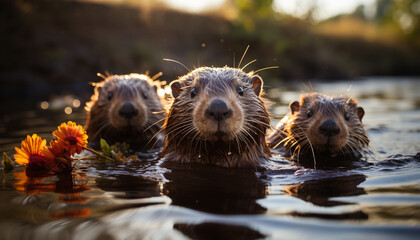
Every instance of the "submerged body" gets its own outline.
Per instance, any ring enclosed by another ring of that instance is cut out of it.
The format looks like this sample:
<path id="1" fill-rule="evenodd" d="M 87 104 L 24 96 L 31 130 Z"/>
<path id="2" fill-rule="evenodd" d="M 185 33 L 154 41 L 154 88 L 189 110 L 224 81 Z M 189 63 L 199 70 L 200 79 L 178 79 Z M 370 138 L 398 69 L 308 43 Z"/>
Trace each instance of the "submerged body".
<path id="1" fill-rule="evenodd" d="M 169 111 L 164 127 L 165 133 L 165 144 L 163 155 L 167 161 L 207 163 L 225 167 L 255 167 L 271 155 L 265 141 L 266 132 L 270 125 L 270 120 L 261 96 L 263 83 L 260 77 L 251 73 L 245 73 L 239 69 L 226 67 L 222 68 L 215 68 L 203 67 L 195 70 L 173 82 L 171 86 L 174 99 Z"/>
<path id="2" fill-rule="evenodd" d="M 350 159 L 360 158 L 365 149 L 370 143 L 362 123 L 364 112 L 363 108 L 357 106 L 357 100 L 346 96 L 342 97 L 331 97 L 316 93 L 302 95 L 299 101 L 294 101 L 289 105 L 290 111 L 279 123 L 273 132 L 268 136 L 267 141 L 270 147 L 291 155 L 293 159 L 304 164 L 306 163 L 315 164 L 332 163 L 335 161 L 340 161 Z"/>
<path id="3" fill-rule="evenodd" d="M 86 105 L 88 116 L 85 127 L 93 146 L 97 146 L 101 138 L 112 144 L 118 142 L 127 142 L 134 150 L 140 150 L 149 149 L 153 147 L 160 146 L 163 140 L 163 136 L 157 135 L 162 125 L 165 114 L 161 101 L 157 94 L 157 89 L 160 88 L 160 83 L 146 75 L 140 74 L 131 74 L 129 75 L 112 75 L 107 77 L 101 82 L 95 84 L 95 92 L 90 101 Z"/>

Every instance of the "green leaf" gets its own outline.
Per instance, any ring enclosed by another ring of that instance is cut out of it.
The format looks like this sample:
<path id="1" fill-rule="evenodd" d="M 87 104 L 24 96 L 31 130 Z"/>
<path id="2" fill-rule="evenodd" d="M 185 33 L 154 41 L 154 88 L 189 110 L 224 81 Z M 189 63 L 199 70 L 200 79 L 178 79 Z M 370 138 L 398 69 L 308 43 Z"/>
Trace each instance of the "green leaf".
<path id="1" fill-rule="evenodd" d="M 2 163 L 3 166 L 5 171 L 10 171 L 14 168 L 14 164 L 13 162 L 8 156 L 5 152 L 3 152 L 3 156 Z"/>
<path id="2" fill-rule="evenodd" d="M 107 157 L 111 157 L 112 159 L 112 155 L 111 150 L 109 145 L 105 140 L 101 138 L 100 141 L 101 147 L 103 154 Z"/>

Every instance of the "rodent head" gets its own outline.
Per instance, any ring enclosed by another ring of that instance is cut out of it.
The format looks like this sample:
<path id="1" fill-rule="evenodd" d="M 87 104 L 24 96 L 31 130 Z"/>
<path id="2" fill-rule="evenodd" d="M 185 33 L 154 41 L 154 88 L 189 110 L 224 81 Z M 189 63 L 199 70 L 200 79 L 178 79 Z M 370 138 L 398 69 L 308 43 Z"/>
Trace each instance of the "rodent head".
<path id="1" fill-rule="evenodd" d="M 166 140 L 164 152 L 176 151 L 181 158 L 187 155 L 195 159 L 195 155 L 203 157 L 198 162 L 204 161 L 213 162 L 210 155 L 225 161 L 228 155 L 230 159 L 237 159 L 238 163 L 229 162 L 229 166 L 254 166 L 258 160 L 257 156 L 266 156 L 270 154 L 265 142 L 265 134 L 270 125 L 270 120 L 261 96 L 262 92 L 263 82 L 260 77 L 251 73 L 245 73 L 239 69 L 226 67 L 219 68 L 201 67 L 171 83 L 172 94 L 174 99 L 169 111 L 167 120 L 165 124 Z M 197 147 L 196 151 L 192 150 Z"/>
<path id="2" fill-rule="evenodd" d="M 230 68 L 199 68 L 181 79 L 171 84 L 172 92 L 175 101 L 179 101 L 188 105 L 184 108 L 191 110 L 185 113 L 187 117 L 185 119 L 189 118 L 194 129 L 197 133 L 199 139 L 210 141 L 230 141 L 237 137 L 240 133 L 252 128 L 249 121 L 245 121 L 254 113 L 253 108 L 257 107 L 260 102 L 259 97 L 263 83 L 260 77 L 256 75 L 250 76 L 246 74 L 238 69 Z"/>
<path id="3" fill-rule="evenodd" d="M 95 84 L 95 92 L 91 99 L 91 102 L 87 103 L 86 109 L 88 112 L 88 117 L 87 128 L 88 132 L 95 135 L 91 138 L 95 140 L 97 135 L 120 135 L 129 134 L 134 135 L 134 133 L 143 132 L 146 127 L 156 123 L 160 118 L 156 116 L 155 112 L 162 112 L 163 108 L 157 95 L 157 88 L 161 86 L 146 75 L 138 74 L 131 74 L 129 75 L 112 75 L 108 77 L 101 82 Z M 110 134 L 111 131 L 116 134 Z"/>
<path id="4" fill-rule="evenodd" d="M 292 102 L 289 106 L 291 113 L 291 118 L 285 130 L 293 138 L 290 144 L 297 141 L 300 148 L 298 151 L 307 152 L 311 152 L 311 148 L 317 153 L 325 153 L 332 156 L 339 153 L 348 153 L 354 151 L 361 152 L 362 148 L 368 146 L 369 142 L 367 135 L 362 124 L 362 119 L 364 115 L 364 111 L 362 107 L 358 107 L 355 99 L 348 97 L 329 97 L 324 95 L 312 93 L 301 96 L 300 100 Z"/>

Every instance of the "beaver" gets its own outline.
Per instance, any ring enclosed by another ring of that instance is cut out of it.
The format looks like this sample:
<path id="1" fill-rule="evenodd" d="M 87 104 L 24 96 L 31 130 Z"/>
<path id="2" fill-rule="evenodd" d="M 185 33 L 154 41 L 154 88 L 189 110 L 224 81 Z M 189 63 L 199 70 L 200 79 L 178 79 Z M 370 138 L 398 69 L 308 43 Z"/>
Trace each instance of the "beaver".
<path id="1" fill-rule="evenodd" d="M 346 159 L 354 159 L 353 157 L 360 158 L 363 151 L 369 144 L 369 140 L 362 123 L 362 119 L 365 113 L 362 107 L 357 106 L 357 100 L 347 96 L 332 97 L 316 93 L 308 93 L 300 96 L 300 100 L 292 102 L 289 106 L 290 112 L 280 121 L 275 130 L 268 135 L 267 140 L 269 146 L 274 149 L 279 149 L 283 152 L 289 153 L 294 160 L 313 163 L 313 164 L 338 160 L 335 158 Z"/>
<path id="2" fill-rule="evenodd" d="M 271 155 L 265 140 L 266 132 L 270 125 L 270 119 L 265 106 L 265 100 L 262 96 L 263 92 L 263 80 L 252 72 L 246 73 L 237 68 L 224 67 L 220 68 L 210 67 L 200 67 L 172 82 L 170 86 L 172 90 L 173 101 L 164 125 L 165 136 L 163 154 L 165 160 L 186 163 L 207 163 L 224 167 L 235 167 L 254 168 Z"/>
<path id="3" fill-rule="evenodd" d="M 163 141 L 163 137 L 158 134 L 163 124 L 162 124 L 166 114 L 162 104 L 163 99 L 159 98 L 157 92 L 160 87 L 160 82 L 154 80 L 162 74 L 158 74 L 151 78 L 146 74 L 130 74 L 128 75 L 111 75 L 104 77 L 104 80 L 98 83 L 94 83 L 95 89 L 90 102 L 87 103 L 85 108 L 88 114 L 85 128 L 89 137 L 91 146 L 98 147 L 100 138 L 105 139 L 108 143 L 125 142 L 129 144 L 134 149 L 149 149 L 155 146 L 160 146 Z M 151 140 L 156 136 L 156 140 Z"/>

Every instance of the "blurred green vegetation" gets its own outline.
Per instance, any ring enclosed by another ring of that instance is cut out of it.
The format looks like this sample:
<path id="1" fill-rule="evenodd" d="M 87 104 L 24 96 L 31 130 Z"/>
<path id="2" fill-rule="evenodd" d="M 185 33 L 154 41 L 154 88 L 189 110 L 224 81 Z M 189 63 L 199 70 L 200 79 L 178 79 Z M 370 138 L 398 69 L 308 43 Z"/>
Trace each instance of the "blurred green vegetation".
<path id="1" fill-rule="evenodd" d="M 273 11 L 273 0 L 226 0 L 222 7 L 204 14 L 190 14 L 169 9 L 161 2 L 149 5 L 135 4 L 136 1 L 123 1 L 119 4 L 110 4 L 68 0 L 55 1 L 49 0 L 3 0 L 0 4 L 0 24 L 2 56 L 0 60 L 1 98 L 44 96 L 53 93 L 73 93 L 79 95 L 83 92 L 90 93 L 92 88 L 87 83 L 98 81 L 97 72 L 103 73 L 108 72 L 118 74 L 149 71 L 152 75 L 160 71 L 164 73 L 163 80 L 170 81 L 187 72 L 181 66 L 161 60 L 167 58 L 178 60 L 190 68 L 201 66 L 233 66 L 234 61 L 238 62 L 247 46 L 251 46 L 241 66 L 257 58 L 246 70 L 256 70 L 270 66 L 279 66 L 279 69 L 269 70 L 259 73 L 270 83 L 288 80 L 339 79 L 373 75 L 420 75 L 420 28 L 420 0 L 377 0 L 374 11 L 368 14 L 364 6 L 360 6 L 351 14 L 340 15 L 321 22 L 315 22 L 316 3 L 302 19 Z"/>

